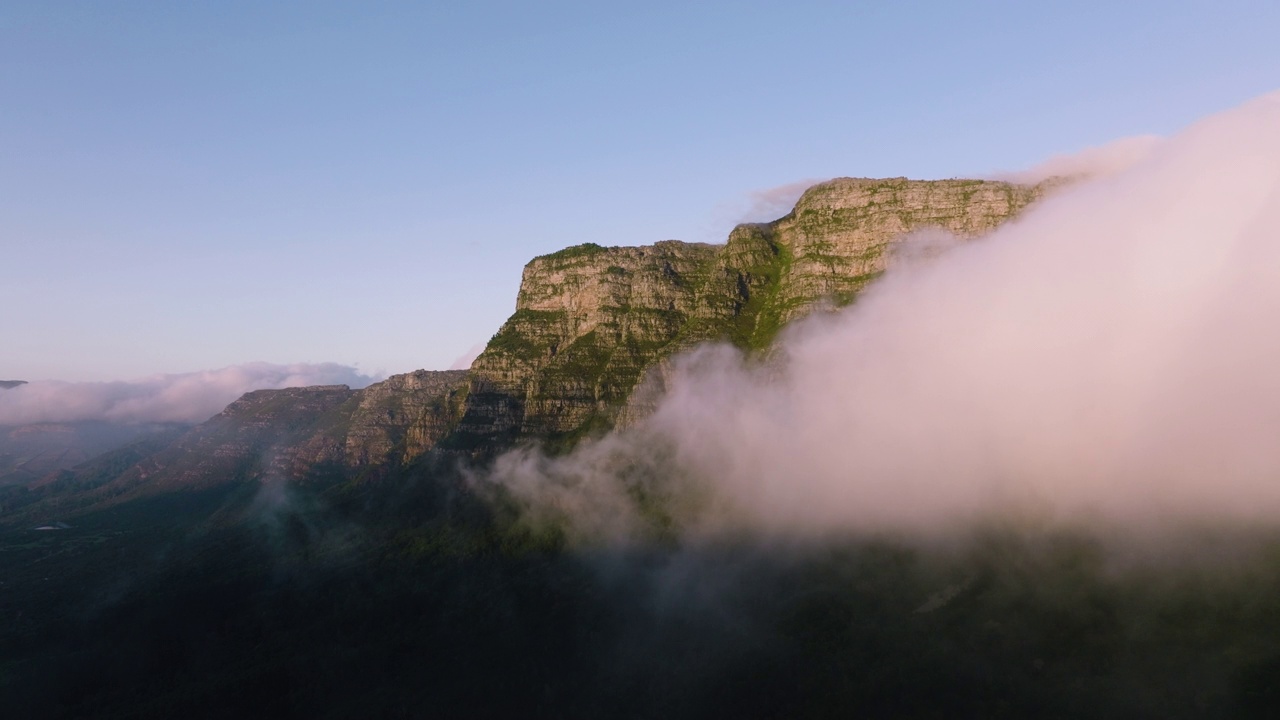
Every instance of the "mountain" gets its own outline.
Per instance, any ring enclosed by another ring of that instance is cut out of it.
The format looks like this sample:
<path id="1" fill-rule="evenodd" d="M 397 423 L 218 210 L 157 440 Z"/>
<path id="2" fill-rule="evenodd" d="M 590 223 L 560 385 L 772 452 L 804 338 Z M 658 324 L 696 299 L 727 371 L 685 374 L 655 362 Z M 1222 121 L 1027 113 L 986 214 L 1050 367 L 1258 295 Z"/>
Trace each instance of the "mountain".
<path id="1" fill-rule="evenodd" d="M 662 535 L 624 546 L 572 543 L 556 528 L 530 521 L 514 498 L 478 491 L 466 467 L 516 443 L 538 442 L 563 451 L 585 435 L 633 422 L 647 410 L 640 385 L 660 387 L 667 358 L 702 341 L 725 341 L 765 359 L 780 328 L 810 313 L 848 303 L 887 266 L 888 252 L 904 233 L 936 225 L 970 238 L 1006 222 L 1053 187 L 981 182 L 841 179 L 813 187 L 784 219 L 737 227 L 723 246 L 668 241 L 636 249 L 579 245 L 528 263 L 514 312 L 469 371 L 406 373 L 357 391 L 343 385 L 251 391 L 200 426 L 154 433 L 65 469 L 0 489 L 0 703 L 12 717 L 90 718 L 251 717 L 797 717 L 1278 717 L 1280 661 L 1280 544 L 1268 530 L 1194 534 L 1195 562 L 1137 565 L 1097 537 L 1049 527 L 985 527 L 954 542 L 901 542 L 887 535 L 781 538 L 770 534 Z"/>
<path id="2" fill-rule="evenodd" d="M 738 225 L 723 245 L 666 241 L 640 247 L 575 246 L 531 260 L 524 270 L 514 312 L 467 371 L 421 371 L 395 376 L 356 392 L 343 385 L 256 391 L 106 483 L 97 470 L 72 469 L 58 479 L 62 486 L 93 487 L 96 499 L 126 497 L 178 487 L 199 488 L 217 484 L 275 476 L 294 481 L 331 482 L 384 476 L 419 462 L 481 461 L 518 443 L 537 442 L 554 451 L 568 450 L 581 438 L 634 422 L 646 412 L 653 394 L 636 392 L 645 381 L 659 391 L 669 357 L 707 341 L 724 341 L 754 353 L 766 352 L 782 327 L 815 311 L 847 305 L 886 268 L 892 246 L 910 232 L 938 227 L 960 238 L 975 238 L 1011 219 L 1055 187 L 1054 181 L 1029 186 L 993 181 L 840 178 L 810 187 L 786 216 L 772 222 Z M 74 479 L 87 471 L 94 479 Z"/>
<path id="3" fill-rule="evenodd" d="M 17 387 L 21 385 L 26 384 L 26 381 L 8 380 L 4 381 L 0 381 L 0 389 L 11 389 Z"/>

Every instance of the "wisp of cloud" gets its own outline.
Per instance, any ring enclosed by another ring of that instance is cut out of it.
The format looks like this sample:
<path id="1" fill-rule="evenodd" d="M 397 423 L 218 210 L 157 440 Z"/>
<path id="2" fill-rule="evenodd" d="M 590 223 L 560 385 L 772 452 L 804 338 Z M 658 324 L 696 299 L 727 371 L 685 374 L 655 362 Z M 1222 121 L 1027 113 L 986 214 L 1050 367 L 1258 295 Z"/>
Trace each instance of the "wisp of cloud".
<path id="1" fill-rule="evenodd" d="M 660 498 L 673 522 L 685 528 L 738 528 L 793 532 L 929 532 L 1003 517 L 1155 528 L 1183 522 L 1243 524 L 1280 520 L 1280 235 L 1280 92 L 1204 120 L 1158 144 L 1126 168 L 1061 190 L 994 234 L 938 252 L 907 254 L 852 307 L 794 326 L 781 342 L 776 363 L 752 361 L 730 347 L 707 347 L 682 358 L 655 413 L 638 428 L 604 438 L 558 459 L 525 449 L 499 458 L 486 479 L 526 502 L 530 511 L 569 520 L 581 533 L 628 533 Z"/>
<path id="2" fill-rule="evenodd" d="M 156 375 L 128 381 L 108 382 L 77 382 L 35 381 L 0 393 L 0 425 L 97 420 L 120 422 L 202 422 L 216 413 L 249 390 L 333 384 L 345 384 L 355 388 L 363 387 L 379 379 L 361 374 L 356 368 L 333 363 L 301 363 L 285 365 L 258 362 L 199 372 Z"/>
<path id="3" fill-rule="evenodd" d="M 1157 148 L 1162 139 L 1153 135 L 1142 135 L 1118 139 L 1100 146 L 1086 148 L 1075 153 L 1056 155 L 1028 169 L 1016 172 L 996 174 L 993 179 L 1029 184 L 1034 184 L 1053 177 L 1105 177 L 1119 173 L 1141 162 Z"/>

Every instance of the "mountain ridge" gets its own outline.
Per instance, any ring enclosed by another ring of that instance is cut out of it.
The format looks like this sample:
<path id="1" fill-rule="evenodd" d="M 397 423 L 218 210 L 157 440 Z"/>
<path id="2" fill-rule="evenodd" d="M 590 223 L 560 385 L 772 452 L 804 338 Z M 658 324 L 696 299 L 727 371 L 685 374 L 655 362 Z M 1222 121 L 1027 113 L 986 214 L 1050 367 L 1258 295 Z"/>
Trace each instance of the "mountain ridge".
<path id="1" fill-rule="evenodd" d="M 666 240 L 643 246 L 606 247 L 588 242 L 534 258 L 524 268 L 514 311 L 467 370 L 419 371 L 394 376 L 358 391 L 338 385 L 252 391 L 214 417 L 177 438 L 171 445 L 103 483 L 99 466 L 91 463 L 93 480 L 76 480 L 77 469 L 65 470 L 42 485 L 88 487 L 96 499 L 122 498 L 179 487 L 191 488 L 278 476 L 297 482 L 337 482 L 384 477 L 419 463 L 482 463 L 515 444 L 538 443 L 552 452 L 566 452 L 582 439 L 634 423 L 648 412 L 672 357 L 705 342 L 726 342 L 754 355 L 768 351 L 781 328 L 811 313 L 846 306 L 886 269 L 890 247 L 912 232 L 936 227 L 963 239 L 976 238 L 1011 219 L 1063 182 L 1055 179 L 1028 186 L 1000 181 L 839 178 L 809 187 L 788 214 L 771 222 L 738 224 L 723 245 Z M 647 383 L 655 392 L 636 392 Z"/>

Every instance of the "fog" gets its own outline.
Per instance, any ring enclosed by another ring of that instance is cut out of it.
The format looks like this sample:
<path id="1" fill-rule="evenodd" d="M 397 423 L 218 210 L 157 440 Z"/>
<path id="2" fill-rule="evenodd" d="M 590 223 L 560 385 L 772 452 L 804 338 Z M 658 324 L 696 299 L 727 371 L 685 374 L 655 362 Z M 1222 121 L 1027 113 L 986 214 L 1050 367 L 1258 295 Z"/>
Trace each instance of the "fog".
<path id="1" fill-rule="evenodd" d="M 108 382 L 80 382 L 34 381 L 0 393 L 0 425 L 97 420 L 132 423 L 153 422 L 201 422 L 219 412 L 228 404 L 249 390 L 332 384 L 345 384 L 357 389 L 380 379 L 359 373 L 356 368 L 333 363 L 283 365 L 258 362 L 199 372 L 155 375 L 128 381 Z"/>
<path id="2" fill-rule="evenodd" d="M 810 178 L 759 190 L 752 191 L 747 194 L 746 203 L 739 216 L 739 222 L 767 222 L 789 212 L 805 191 L 814 185 L 825 180 Z"/>
<path id="3" fill-rule="evenodd" d="M 1030 525 L 1087 523 L 1135 530 L 1202 525 L 1237 527 L 1280 520 L 1280 282 L 1280 92 L 1208 118 L 1161 142 L 1146 141 L 1092 179 L 1063 189 L 1013 222 L 977 241 L 952 244 L 942 253 L 936 232 L 905 241 L 885 277 L 845 310 L 792 326 L 773 360 L 748 359 L 732 347 L 706 347 L 677 360 L 665 397 L 647 422 L 554 459 L 527 448 L 500 457 L 484 481 L 526 504 L 530 517 L 566 519 L 582 535 L 628 536 L 654 524 L 696 532 L 765 530 L 802 535 L 835 532 L 926 534 L 995 521 Z"/>
<path id="4" fill-rule="evenodd" d="M 1029 184 L 1034 184 L 1053 177 L 1088 177 L 1099 178 L 1113 175 L 1128 169 L 1142 161 L 1156 149 L 1162 140 L 1159 136 L 1141 135 L 1118 139 L 1100 146 L 1089 147 L 1074 153 L 1056 155 L 1028 169 L 1015 172 L 996 174 L 993 179 Z"/>

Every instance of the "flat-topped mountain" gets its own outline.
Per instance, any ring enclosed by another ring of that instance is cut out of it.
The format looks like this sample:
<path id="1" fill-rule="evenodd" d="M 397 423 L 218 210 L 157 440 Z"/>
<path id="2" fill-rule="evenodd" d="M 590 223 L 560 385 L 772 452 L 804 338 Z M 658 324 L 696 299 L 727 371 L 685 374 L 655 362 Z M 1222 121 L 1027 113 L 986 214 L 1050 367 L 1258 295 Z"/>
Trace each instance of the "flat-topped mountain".
<path id="1" fill-rule="evenodd" d="M 584 244 L 534 259 L 525 267 L 515 312 L 473 364 L 468 401 L 454 443 L 484 453 L 523 439 L 536 439 L 563 449 L 585 434 L 631 421 L 638 414 L 631 395 L 646 373 L 677 352 L 706 341 L 722 340 L 751 351 L 766 348 L 784 325 L 810 313 L 821 304 L 846 305 L 885 269 L 889 247 L 907 232 L 938 227 L 962 238 L 977 237 L 1016 215 L 1058 183 L 1052 181 L 1031 186 L 991 181 L 839 178 L 808 188 L 789 214 L 773 222 L 737 226 L 724 246 L 666 241 L 651 246 L 610 248 Z"/>

